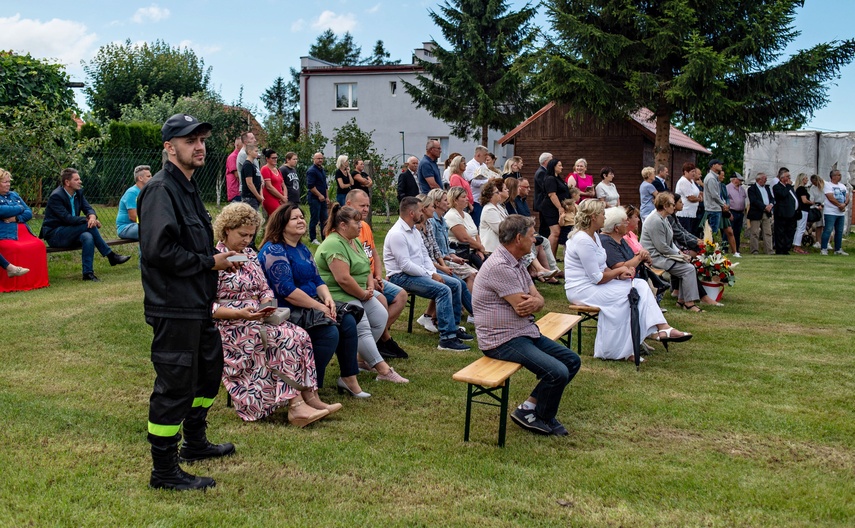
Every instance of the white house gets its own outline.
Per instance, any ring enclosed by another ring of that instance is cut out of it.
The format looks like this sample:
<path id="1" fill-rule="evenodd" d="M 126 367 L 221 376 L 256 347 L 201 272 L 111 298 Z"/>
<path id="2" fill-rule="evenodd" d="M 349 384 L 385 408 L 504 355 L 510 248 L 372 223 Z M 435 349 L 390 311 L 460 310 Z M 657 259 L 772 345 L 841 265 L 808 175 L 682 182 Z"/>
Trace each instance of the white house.
<path id="1" fill-rule="evenodd" d="M 479 142 L 462 140 L 451 135 L 449 125 L 430 115 L 426 109 L 416 107 L 412 99 L 405 91 L 403 81 L 417 84 L 416 76 L 424 70 L 420 66 L 413 64 L 370 66 L 341 66 L 309 57 L 301 57 L 300 92 L 301 126 L 306 127 L 310 124 L 318 123 L 324 136 L 332 137 L 334 129 L 342 126 L 355 117 L 359 127 L 366 132 L 373 131 L 373 140 L 379 152 L 403 165 L 404 156 L 414 155 L 420 158 L 424 155 L 427 140 L 433 138 L 440 139 L 443 153 L 439 161 L 440 166 L 452 152 L 459 152 L 469 160 Z M 506 158 L 504 148 L 497 144 L 501 132 L 490 130 L 487 145 L 497 157 L 496 165 L 500 167 Z M 435 60 L 431 52 L 434 46 L 433 42 L 428 42 L 414 52 L 414 56 L 426 60 Z M 328 145 L 324 153 L 328 158 L 335 155 L 335 145 Z"/>

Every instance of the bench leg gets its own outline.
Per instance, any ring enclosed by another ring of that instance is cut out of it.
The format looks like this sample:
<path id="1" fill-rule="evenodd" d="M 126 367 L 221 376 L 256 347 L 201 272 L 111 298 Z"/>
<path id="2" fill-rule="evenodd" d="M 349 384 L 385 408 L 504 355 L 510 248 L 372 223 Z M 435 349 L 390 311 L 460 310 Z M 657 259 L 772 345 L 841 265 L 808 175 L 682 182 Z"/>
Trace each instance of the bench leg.
<path id="1" fill-rule="evenodd" d="M 505 445 L 506 430 L 508 411 L 509 395 L 509 389 L 510 379 L 507 379 L 502 387 L 500 405 L 500 421 L 499 426 L 498 447 L 504 447 Z"/>
<path id="2" fill-rule="evenodd" d="M 582 352 L 582 320 L 581 318 L 577 324 L 577 353 L 581 358 Z"/>
<path id="3" fill-rule="evenodd" d="M 464 442 L 468 442 L 470 437 L 471 410 L 472 405 L 473 391 L 473 386 L 471 383 L 467 385 L 467 391 L 466 410 L 465 421 Z"/>

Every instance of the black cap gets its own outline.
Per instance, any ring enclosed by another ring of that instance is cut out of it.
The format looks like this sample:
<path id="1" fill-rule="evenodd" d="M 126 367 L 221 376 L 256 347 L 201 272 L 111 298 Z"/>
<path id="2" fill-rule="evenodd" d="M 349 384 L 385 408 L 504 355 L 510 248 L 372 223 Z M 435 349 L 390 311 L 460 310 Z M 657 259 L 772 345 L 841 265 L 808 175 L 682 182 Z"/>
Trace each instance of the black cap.
<path id="1" fill-rule="evenodd" d="M 721 160 L 717 159 L 713 159 L 709 161 L 708 167 L 712 168 L 711 167 L 716 164 L 720 164 L 723 165 L 723 163 Z"/>
<path id="2" fill-rule="evenodd" d="M 188 136 L 202 126 L 207 130 L 211 130 L 213 128 L 211 124 L 203 122 L 199 122 L 195 117 L 185 114 L 175 114 L 168 119 L 162 127 L 161 132 L 163 141 L 168 141 L 173 138 Z"/>

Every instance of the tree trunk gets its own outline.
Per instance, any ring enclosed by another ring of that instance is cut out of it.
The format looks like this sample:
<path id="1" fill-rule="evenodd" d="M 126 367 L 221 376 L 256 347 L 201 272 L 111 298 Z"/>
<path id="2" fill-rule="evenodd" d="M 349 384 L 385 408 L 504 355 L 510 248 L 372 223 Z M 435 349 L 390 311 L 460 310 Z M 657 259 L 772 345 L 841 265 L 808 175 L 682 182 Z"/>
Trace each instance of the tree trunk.
<path id="1" fill-rule="evenodd" d="M 488 143 L 488 136 L 489 128 L 486 124 L 481 126 L 481 142 L 482 146 L 489 148 Z"/>
<path id="2" fill-rule="evenodd" d="M 660 105 L 656 112 L 656 133 L 654 147 L 653 151 L 655 163 L 655 169 L 662 165 L 669 168 L 670 173 L 676 172 L 676 168 L 672 171 L 670 165 L 671 159 L 670 136 L 670 131 L 672 111 L 664 102 L 660 97 Z"/>

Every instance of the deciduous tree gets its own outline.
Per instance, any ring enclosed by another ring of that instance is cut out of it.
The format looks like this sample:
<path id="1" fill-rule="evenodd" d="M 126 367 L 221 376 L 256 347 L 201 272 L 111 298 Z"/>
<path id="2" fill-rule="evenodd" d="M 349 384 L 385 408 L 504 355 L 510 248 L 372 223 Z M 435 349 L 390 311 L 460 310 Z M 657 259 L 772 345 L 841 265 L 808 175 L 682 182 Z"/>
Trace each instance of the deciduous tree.
<path id="1" fill-rule="evenodd" d="M 432 51 L 438 62 L 417 60 L 426 72 L 417 76 L 417 84 L 405 83 L 405 88 L 418 106 L 426 109 L 431 115 L 450 124 L 454 135 L 464 139 L 472 137 L 486 145 L 488 129 L 507 130 L 518 124 L 535 106 L 526 72 L 517 64 L 517 60 L 527 51 L 536 36 L 531 22 L 536 10 L 528 3 L 518 11 L 510 11 L 506 0 L 451 0 L 440 6 L 440 12 L 429 11 L 431 17 L 451 46 L 448 50 L 438 45 Z"/>
<path id="2" fill-rule="evenodd" d="M 46 108 L 52 111 L 62 111 L 75 107 L 74 98 L 71 88 L 68 86 L 69 78 L 62 65 L 34 58 L 29 54 L 19 55 L 9 51 L 0 51 L 0 107 L 7 106 L 21 106 L 30 104 L 31 98 L 42 102 Z"/>
<path id="3" fill-rule="evenodd" d="M 203 60 L 190 48 L 173 47 L 161 40 L 140 45 L 134 44 L 129 39 L 122 43 L 112 43 L 101 47 L 96 55 L 88 64 L 84 62 L 84 69 L 89 79 L 85 92 L 89 104 L 95 114 L 104 120 L 119 119 L 124 105 L 138 105 L 143 102 L 139 97 L 142 89 L 148 96 L 161 96 L 170 91 L 176 99 L 208 89 L 211 67 L 206 68 Z"/>
<path id="4" fill-rule="evenodd" d="M 749 131 L 774 129 L 803 122 L 827 102 L 827 84 L 855 55 L 855 39 L 820 44 L 782 58 L 783 50 L 799 33 L 793 25 L 796 10 L 804 5 L 804 0 L 546 0 L 555 39 L 542 48 L 534 60 L 540 67 L 537 87 L 551 100 L 569 104 L 575 111 L 590 112 L 604 118 L 620 117 L 642 106 L 653 110 L 656 120 L 655 158 L 658 165 L 670 161 L 669 126 L 677 118 L 708 128 L 722 126 L 742 136 Z"/>

